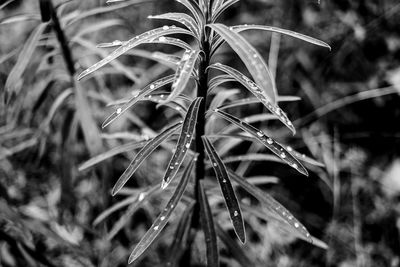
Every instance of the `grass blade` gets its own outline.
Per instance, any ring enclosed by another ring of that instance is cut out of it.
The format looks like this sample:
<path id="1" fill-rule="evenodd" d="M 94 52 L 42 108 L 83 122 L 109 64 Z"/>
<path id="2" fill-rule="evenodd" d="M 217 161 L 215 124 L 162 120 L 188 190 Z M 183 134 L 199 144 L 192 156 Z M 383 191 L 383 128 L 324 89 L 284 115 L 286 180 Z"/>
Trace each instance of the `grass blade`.
<path id="1" fill-rule="evenodd" d="M 111 149 L 105 152 L 91 158 L 83 163 L 79 166 L 78 170 L 81 171 L 85 170 L 99 163 L 116 155 L 136 149 L 143 147 L 147 142 L 148 144 L 148 140 L 138 142 L 136 141 L 125 144 Z"/>
<path id="2" fill-rule="evenodd" d="M 115 196 L 121 189 L 126 183 L 133 174 L 140 166 L 144 161 L 160 144 L 174 133 L 174 132 L 183 124 L 179 122 L 169 127 L 163 131 L 158 135 L 151 140 L 140 150 L 124 172 L 117 181 L 112 190 L 112 195 Z"/>
<path id="3" fill-rule="evenodd" d="M 289 211 L 273 198 L 268 194 L 267 194 L 255 186 L 249 183 L 243 178 L 239 176 L 235 173 L 233 171 L 229 171 L 229 176 L 244 189 L 250 194 L 254 196 L 260 203 L 273 213 L 277 215 L 293 228 L 292 229 L 299 233 L 306 238 L 308 242 L 313 243 L 313 241 L 310 234 L 307 230 Z"/>
<path id="4" fill-rule="evenodd" d="M 268 136 L 262 131 L 243 121 L 223 111 L 215 110 L 218 115 L 229 121 L 256 138 L 265 146 L 272 152 L 275 154 L 291 167 L 304 175 L 308 176 L 308 172 L 300 162 L 288 151 L 284 147 L 274 140 Z"/>
<path id="5" fill-rule="evenodd" d="M 185 210 L 180 220 L 174 235 L 174 239 L 172 243 L 168 259 L 166 261 L 166 266 L 170 267 L 174 267 L 181 257 L 187 246 L 187 241 L 189 234 L 191 225 L 193 208 L 194 206 L 192 202 Z"/>
<path id="6" fill-rule="evenodd" d="M 195 158 L 194 157 L 186 168 L 178 185 L 171 198 L 163 211 L 159 215 L 150 228 L 143 237 L 132 252 L 129 258 L 128 262 L 129 264 L 135 261 L 152 243 L 167 223 L 169 218 L 183 195 L 185 191 L 187 185 L 190 179 L 192 170 L 195 162 Z"/>
<path id="7" fill-rule="evenodd" d="M 174 26 L 165 26 L 148 31 L 133 38 L 128 41 L 123 45 L 122 45 L 106 57 L 85 70 L 78 76 L 78 80 L 80 80 L 86 76 L 92 73 L 128 51 L 129 50 L 139 45 L 147 42 L 150 40 L 158 38 L 162 36 L 174 34 L 185 34 L 192 35 L 191 32 L 182 28 Z"/>
<path id="8" fill-rule="evenodd" d="M 272 102 L 268 95 L 256 84 L 247 77 L 240 72 L 233 68 L 226 65 L 219 63 L 217 63 L 210 66 L 212 68 L 220 70 L 226 73 L 232 77 L 238 82 L 240 83 L 247 89 L 272 113 L 286 126 L 291 130 L 294 135 L 296 132 L 292 122 L 288 118 L 284 111 L 282 109 Z"/>
<path id="9" fill-rule="evenodd" d="M 5 90 L 6 96 L 8 96 L 12 93 L 18 93 L 22 86 L 23 81 L 22 76 L 29 63 L 30 62 L 37 45 L 48 23 L 43 23 L 38 25 L 26 41 L 17 59 L 16 63 L 10 72 L 7 78 L 5 85 Z M 7 97 L 6 100 L 8 101 Z"/>
<path id="10" fill-rule="evenodd" d="M 209 157 L 213 168 L 219 183 L 225 202 L 227 208 L 236 234 L 240 241 L 244 244 L 246 239 L 245 234 L 244 222 L 242 216 L 239 204 L 235 193 L 231 183 L 225 166 L 221 159 L 217 153 L 214 147 L 206 136 L 202 136 L 203 141 L 207 154 Z"/>
<path id="11" fill-rule="evenodd" d="M 193 101 L 189 107 L 188 111 L 184 120 L 181 132 L 177 143 L 175 149 L 175 151 L 168 165 L 168 167 L 164 175 L 161 187 L 165 189 L 169 184 L 178 172 L 179 168 L 183 161 L 189 149 L 195 133 L 195 127 L 197 120 L 198 113 L 200 104 L 203 98 L 199 97 Z"/>
<path id="12" fill-rule="evenodd" d="M 126 103 L 121 107 L 117 108 L 102 124 L 102 128 L 106 127 L 118 118 L 123 114 L 130 108 L 138 102 L 144 99 L 145 96 L 151 93 L 161 87 L 169 83 L 173 82 L 174 77 L 175 76 L 171 75 L 162 78 L 156 81 L 151 83 L 144 88 L 135 96 L 134 96 Z"/>
<path id="13" fill-rule="evenodd" d="M 246 66 L 248 70 L 253 77 L 257 85 L 259 85 L 269 97 L 272 103 L 276 103 L 276 95 L 277 95 L 275 82 L 267 66 L 267 65 L 258 52 L 246 39 L 239 34 L 222 24 L 210 24 L 208 26 L 215 31 L 220 35 L 222 39 L 226 41 L 241 59 Z"/>
<path id="14" fill-rule="evenodd" d="M 174 99 L 185 89 L 195 65 L 196 60 L 200 52 L 199 50 L 189 50 L 184 53 L 180 62 L 177 70 L 174 77 L 174 81 L 171 88 L 171 93 L 168 97 L 164 103 L 166 103 Z"/>
<path id="15" fill-rule="evenodd" d="M 198 193 L 200 205 L 200 215 L 201 223 L 205 237 L 206 242 L 207 258 L 207 266 L 212 267 L 219 267 L 219 252 L 217 244 L 217 237 L 215 229 L 214 222 L 211 210 L 204 187 L 202 181 L 200 181 L 198 189 Z"/>

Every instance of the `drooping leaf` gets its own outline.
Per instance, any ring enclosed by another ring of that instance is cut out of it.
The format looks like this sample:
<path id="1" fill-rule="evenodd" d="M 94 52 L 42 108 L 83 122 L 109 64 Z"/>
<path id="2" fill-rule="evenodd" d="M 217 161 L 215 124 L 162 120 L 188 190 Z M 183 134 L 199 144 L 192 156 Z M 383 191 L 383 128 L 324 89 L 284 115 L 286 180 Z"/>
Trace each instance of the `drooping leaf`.
<path id="1" fill-rule="evenodd" d="M 234 95 L 235 95 L 240 92 L 239 91 L 238 89 L 232 89 L 228 90 L 223 90 L 219 91 L 216 95 L 212 100 L 209 107 L 209 110 L 213 110 L 218 107 L 222 105 L 225 101 Z"/>
<path id="2" fill-rule="evenodd" d="M 185 42 L 177 38 L 171 37 L 161 36 L 161 37 L 154 39 L 149 40 L 143 43 L 151 43 L 149 44 L 155 43 L 159 43 L 173 45 L 187 50 L 192 48 L 191 47 L 191 46 Z M 96 46 L 99 48 L 108 48 L 120 46 L 124 45 L 128 42 L 126 41 L 114 40 L 113 42 L 105 43 L 101 43 Z"/>
<path id="3" fill-rule="evenodd" d="M 176 175 L 178 172 L 179 168 L 188 152 L 195 133 L 195 127 L 197 122 L 197 118 L 200 104 L 203 98 L 199 97 L 193 101 L 189 107 L 188 111 L 184 120 L 181 132 L 177 143 L 175 149 L 175 151 L 169 163 L 166 171 L 163 178 L 162 184 L 162 188 L 165 189 Z"/>
<path id="4" fill-rule="evenodd" d="M 141 100 L 147 95 L 151 93 L 161 87 L 169 83 L 173 82 L 174 78 L 174 75 L 169 75 L 151 83 L 141 90 L 138 94 L 134 96 L 126 103 L 121 107 L 119 107 L 103 122 L 102 127 L 103 128 L 107 127 L 110 124 L 118 118 L 127 110 L 137 103 L 137 102 Z"/>
<path id="5" fill-rule="evenodd" d="M 148 144 L 148 140 L 144 141 L 135 141 L 116 147 L 109 150 L 91 158 L 80 165 L 78 169 L 80 171 L 82 171 L 91 167 L 107 159 L 119 154 L 143 147 L 147 142 Z"/>
<path id="6" fill-rule="evenodd" d="M 207 197 L 202 181 L 200 181 L 198 189 L 198 193 L 200 205 L 200 215 L 201 223 L 205 237 L 206 242 L 207 258 L 207 266 L 212 267 L 219 267 L 219 252 L 217 242 L 217 237 L 214 225 L 214 222 L 210 206 Z"/>
<path id="7" fill-rule="evenodd" d="M 217 11 L 213 14 L 212 19 L 213 22 L 218 19 L 219 16 L 228 8 L 234 4 L 240 1 L 241 0 L 228 0 L 221 6 L 220 7 L 220 8 L 216 10 Z"/>
<path id="8" fill-rule="evenodd" d="M 161 19 L 175 21 L 180 23 L 187 27 L 193 34 L 197 36 L 197 40 L 198 39 L 200 38 L 199 29 L 195 20 L 190 16 L 184 13 L 164 13 L 166 14 L 148 16 L 149 19 Z"/>
<path id="9" fill-rule="evenodd" d="M 316 45 L 324 47 L 331 49 L 331 47 L 326 43 L 322 41 L 312 37 L 296 32 L 276 27 L 260 25 L 250 25 L 246 24 L 248 25 L 241 25 L 233 26 L 233 30 L 237 32 L 240 32 L 248 30 L 260 30 L 279 33 L 282 34 L 296 38 L 310 43 Z"/>
<path id="10" fill-rule="evenodd" d="M 215 110 L 218 115 L 229 121 L 256 138 L 265 146 L 272 152 L 282 159 L 286 163 L 293 168 L 304 175 L 308 176 L 308 172 L 300 162 L 288 151 L 284 147 L 274 140 L 268 136 L 262 131 L 243 121 L 223 111 Z"/>
<path id="11" fill-rule="evenodd" d="M 243 98 L 245 99 L 240 99 L 223 105 L 223 106 L 218 107 L 218 109 L 223 110 L 230 108 L 238 107 L 240 106 L 253 104 L 257 103 L 261 103 L 260 102 L 257 98 Z M 278 96 L 277 102 L 292 101 L 297 101 L 301 99 L 299 97 L 291 96 Z"/>
<path id="12" fill-rule="evenodd" d="M 271 196 L 255 186 L 249 183 L 244 179 L 233 172 L 229 170 L 228 172 L 230 177 L 231 178 L 250 194 L 254 196 L 260 203 L 272 212 L 277 215 L 293 228 L 292 229 L 304 236 L 311 244 L 313 241 L 311 236 L 307 230 L 289 211 L 273 198 Z"/>
<path id="13" fill-rule="evenodd" d="M 123 45 L 122 45 L 106 57 L 100 61 L 96 63 L 84 71 L 78 76 L 78 80 L 80 80 L 86 76 L 92 73 L 128 51 L 129 50 L 139 45 L 162 36 L 174 34 L 184 34 L 193 35 L 190 31 L 184 29 L 173 25 L 174 26 L 165 26 L 148 31 L 133 38 L 128 41 Z"/>
<path id="14" fill-rule="evenodd" d="M 220 157 L 217 153 L 214 147 L 206 136 L 202 136 L 202 138 L 207 154 L 209 157 L 213 168 L 219 183 L 225 202 L 227 208 L 236 234 L 240 241 L 244 244 L 246 239 L 245 234 L 244 222 L 242 216 L 240 208 L 236 195 L 232 186 L 225 166 Z"/>
<path id="15" fill-rule="evenodd" d="M 182 215 L 174 234 L 174 239 L 172 243 L 168 258 L 166 261 L 166 266 L 171 267 L 175 267 L 179 261 L 187 246 L 187 240 L 189 236 L 191 225 L 194 203 L 191 203 L 185 210 Z"/>
<path id="16" fill-rule="evenodd" d="M 257 85 L 260 86 L 269 97 L 272 103 L 276 103 L 276 96 L 277 94 L 275 82 L 267 66 L 267 65 L 258 52 L 246 39 L 236 32 L 228 27 L 222 24 L 210 24 L 207 26 L 215 31 L 220 35 L 222 39 L 226 41 L 241 59 L 246 66 L 248 70 L 253 77 Z"/>
<path id="17" fill-rule="evenodd" d="M 218 9 L 220 9 L 224 3 L 224 0 L 215 0 L 213 1 L 212 10 L 212 15 L 214 15 Z"/>
<path id="18" fill-rule="evenodd" d="M 200 52 L 199 50 L 189 50 L 184 53 L 180 62 L 177 70 L 174 77 L 174 81 L 172 84 L 171 89 L 171 93 L 168 97 L 165 102 L 166 103 L 172 100 L 176 97 L 185 89 L 195 65 L 196 60 Z"/>
<path id="19" fill-rule="evenodd" d="M 179 122 L 167 128 L 158 135 L 148 142 L 136 155 L 127 168 L 118 180 L 112 190 L 112 195 L 115 196 L 118 192 L 126 183 L 133 174 L 140 166 L 144 161 L 160 144 L 174 133 L 174 132 L 183 124 Z"/>
<path id="20" fill-rule="evenodd" d="M 236 80 L 232 77 L 228 75 L 219 75 L 215 77 L 214 77 L 209 81 L 208 86 L 208 91 L 209 93 L 213 91 L 216 87 L 224 83 L 229 82 L 235 81 Z"/>
<path id="21" fill-rule="evenodd" d="M 191 162 L 187 166 L 177 187 L 168 203 L 164 209 L 159 215 L 153 223 L 151 227 L 142 238 L 136 246 L 132 252 L 128 260 L 129 264 L 135 261 L 153 242 L 158 235 L 168 222 L 169 218 L 182 197 L 185 191 L 187 185 L 190 179 L 192 170 L 195 162 L 195 158 L 192 158 Z"/>
<path id="22" fill-rule="evenodd" d="M 282 109 L 272 102 L 272 101 L 269 97 L 259 86 L 246 76 L 241 73 L 235 69 L 226 65 L 220 63 L 216 63 L 210 66 L 212 68 L 217 69 L 226 73 L 232 77 L 238 82 L 240 83 L 247 89 L 272 113 L 286 126 L 295 134 L 296 131 L 294 127 L 292 122 L 290 121 L 285 113 Z"/>

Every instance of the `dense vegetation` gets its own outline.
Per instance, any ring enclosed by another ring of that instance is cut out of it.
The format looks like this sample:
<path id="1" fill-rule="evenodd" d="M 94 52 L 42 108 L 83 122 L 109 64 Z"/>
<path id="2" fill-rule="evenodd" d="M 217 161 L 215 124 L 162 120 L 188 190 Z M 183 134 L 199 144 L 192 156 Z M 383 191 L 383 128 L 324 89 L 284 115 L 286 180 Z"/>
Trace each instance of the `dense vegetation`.
<path id="1" fill-rule="evenodd" d="M 399 260 L 399 160 L 399 89 L 400 21 L 397 1 L 324 1 L 318 2 L 284 1 L 233 1 L 217 21 L 228 25 L 270 25 L 315 37 L 330 44 L 332 51 L 322 48 L 326 43 L 290 32 L 251 31 L 240 33 L 246 42 L 257 48 L 257 56 L 266 60 L 271 80 L 258 78 L 250 57 L 234 44 L 239 39 L 229 27 L 199 25 L 202 16 L 193 18 L 198 29 L 163 28 L 171 23 L 146 17 L 167 12 L 192 13 L 176 1 L 118 1 L 108 4 L 103 1 L 52 1 L 14 1 L 0 2 L 0 85 L 0 266 L 126 266 L 129 255 L 137 266 L 201 266 L 217 261 L 223 266 L 399 266 Z M 124 41 L 158 27 L 177 35 L 153 37 L 92 73 L 82 71 L 110 55 L 117 47 L 130 45 Z M 209 8 L 201 0 L 199 8 L 206 23 L 216 9 Z M 212 47 L 221 35 L 228 44 Z M 171 157 L 180 161 L 181 169 L 169 164 Z M 171 83 L 175 93 L 169 96 L 171 85 L 158 88 L 157 79 L 163 85 Z M 277 217 L 271 207 L 285 212 L 283 217 Z M 137 244 L 149 245 L 155 240 L 147 250 L 135 248 Z M 165 174 L 166 169 L 176 176 L 171 182 Z M 267 193 L 284 205 L 287 210 L 272 200 Z M 309 238 L 308 232 L 314 236 L 312 244 L 306 242 Z M 275 103 L 279 103 L 286 115 L 276 108 Z M 186 76 L 178 70 L 190 69 Z M 270 89 L 275 80 L 277 91 Z M 178 153 L 187 152 L 186 160 Z"/>

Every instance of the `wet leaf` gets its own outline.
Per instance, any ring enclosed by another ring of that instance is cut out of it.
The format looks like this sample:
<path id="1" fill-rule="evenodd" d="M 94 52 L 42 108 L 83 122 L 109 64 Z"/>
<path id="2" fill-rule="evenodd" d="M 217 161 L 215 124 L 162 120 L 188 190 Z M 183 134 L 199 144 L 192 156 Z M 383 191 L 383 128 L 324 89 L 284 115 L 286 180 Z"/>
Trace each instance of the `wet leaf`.
<path id="1" fill-rule="evenodd" d="M 200 104 L 203 98 L 199 97 L 193 101 L 189 107 L 188 111 L 184 120 L 181 132 L 177 143 L 175 149 L 175 151 L 168 165 L 168 167 L 164 175 L 162 183 L 162 188 L 165 189 L 169 184 L 178 172 L 179 168 L 188 152 L 195 133 L 195 127 L 197 122 L 197 118 Z"/>
<path id="2" fill-rule="evenodd" d="M 118 192 L 126 183 L 133 174 L 140 166 L 144 161 L 158 146 L 175 132 L 183 123 L 177 123 L 167 128 L 158 135 L 148 142 L 136 155 L 127 168 L 117 181 L 115 185 L 112 190 L 112 195 L 115 196 Z"/>
<path id="3" fill-rule="evenodd" d="M 207 137 L 202 136 L 203 141 L 207 154 L 209 157 L 213 168 L 219 183 L 225 202 L 227 208 L 236 234 L 240 241 L 244 244 L 246 239 L 245 234 L 244 222 L 242 216 L 239 204 L 235 193 L 231 183 L 225 166 L 215 149 Z"/>
<path id="4" fill-rule="evenodd" d="M 236 125 L 248 133 L 256 138 L 265 146 L 272 152 L 278 156 L 283 161 L 296 170 L 304 175 L 308 176 L 308 172 L 300 162 L 288 151 L 284 147 L 274 140 L 268 136 L 262 131 L 243 121 L 223 111 L 215 110 L 217 114 L 218 114 L 225 119 Z"/>
<path id="5" fill-rule="evenodd" d="M 134 96 L 126 103 L 121 107 L 119 107 L 103 122 L 102 127 L 103 128 L 107 127 L 110 124 L 122 115 L 127 110 L 140 101 L 147 95 L 151 93 L 161 87 L 174 81 L 174 75 L 170 75 L 162 78 L 158 80 L 151 83 L 141 90 L 138 94 Z"/>
<path id="6" fill-rule="evenodd" d="M 292 122 L 288 118 L 286 114 L 282 109 L 272 102 L 272 101 L 269 97 L 259 86 L 246 76 L 241 73 L 235 69 L 221 63 L 217 63 L 210 66 L 212 68 L 217 69 L 226 73 L 232 77 L 238 82 L 240 83 L 247 89 L 272 113 L 286 126 L 291 130 L 294 135 L 296 132 Z"/>
<path id="7" fill-rule="evenodd" d="M 161 231 L 167 223 L 172 213 L 182 197 L 185 191 L 187 185 L 190 179 L 192 170 L 195 164 L 195 158 L 193 158 L 186 168 L 178 185 L 171 198 L 166 206 L 153 223 L 151 227 L 142 238 L 136 246 L 132 252 L 129 258 L 128 262 L 129 264 L 133 262 L 150 246 Z"/>
<path id="8" fill-rule="evenodd" d="M 154 29 L 139 35 L 131 39 L 119 47 L 106 57 L 100 61 L 96 63 L 84 71 L 78 76 L 78 80 L 80 80 L 86 76 L 92 73 L 128 51 L 129 50 L 139 45 L 162 36 L 173 34 L 185 34 L 192 35 L 191 32 L 182 28 L 174 26 L 165 26 L 158 28 Z"/>
<path id="9" fill-rule="evenodd" d="M 261 87 L 268 96 L 272 103 L 276 103 L 276 95 L 277 95 L 275 82 L 267 66 L 267 65 L 258 52 L 246 39 L 239 34 L 222 24 L 210 24 L 207 26 L 214 30 L 220 35 L 222 39 L 226 41 L 241 59 L 246 66 L 248 70 L 253 77 L 257 85 Z"/>
<path id="10" fill-rule="evenodd" d="M 191 46 L 185 42 L 177 38 L 171 37 L 161 36 L 161 37 L 149 40 L 143 43 L 151 43 L 149 44 L 156 43 L 167 44 L 176 46 L 187 50 L 192 48 L 191 47 Z M 96 46 L 99 48 L 108 48 L 120 46 L 128 44 L 127 43 L 127 41 L 125 41 L 115 40 L 115 41 L 108 43 L 101 43 Z"/>
<path id="11" fill-rule="evenodd" d="M 200 38 L 199 29 L 198 29 L 196 21 L 190 16 L 184 13 L 167 13 L 159 15 L 149 16 L 147 17 L 150 19 L 161 19 L 175 21 L 180 23 L 187 27 L 192 33 L 196 35 L 198 39 Z"/>
<path id="12" fill-rule="evenodd" d="M 277 215 L 293 228 L 292 229 L 299 233 L 306 238 L 308 242 L 312 243 L 313 241 L 309 233 L 305 227 L 284 207 L 271 196 L 255 186 L 251 184 L 241 177 L 232 171 L 228 171 L 231 178 L 250 194 L 256 198 L 260 203 L 273 213 Z"/>
<path id="13" fill-rule="evenodd" d="M 171 89 L 171 93 L 168 97 L 165 102 L 166 103 L 176 98 L 185 89 L 188 82 L 190 78 L 196 62 L 196 60 L 200 52 L 199 50 L 187 50 L 183 55 L 179 64 L 176 72 L 174 77 L 174 81 L 172 84 Z"/>
<path id="14" fill-rule="evenodd" d="M 200 205 L 200 215 L 201 223 L 205 237 L 206 242 L 207 258 L 207 266 L 214 267 L 219 265 L 219 252 L 217 242 L 217 237 L 214 224 L 213 216 L 204 187 L 202 181 L 200 181 L 198 189 L 198 193 Z"/>

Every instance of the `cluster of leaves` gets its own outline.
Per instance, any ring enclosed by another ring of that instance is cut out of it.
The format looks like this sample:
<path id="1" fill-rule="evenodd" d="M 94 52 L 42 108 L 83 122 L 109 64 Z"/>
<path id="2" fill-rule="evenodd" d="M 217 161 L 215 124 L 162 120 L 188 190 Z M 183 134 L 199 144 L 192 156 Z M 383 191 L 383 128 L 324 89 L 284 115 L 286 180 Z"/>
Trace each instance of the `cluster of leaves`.
<path id="1" fill-rule="evenodd" d="M 80 169 L 85 169 L 125 149 L 141 148 L 114 186 L 111 194 L 116 195 L 124 186 L 147 157 L 160 145 L 164 145 L 167 149 L 171 149 L 171 145 L 165 141 L 179 132 L 172 156 L 160 185 L 161 189 L 166 189 L 179 173 L 181 177 L 170 200 L 130 255 L 129 263 L 134 262 L 152 243 L 167 223 L 172 213 L 183 196 L 191 178 L 194 165 L 197 165 L 193 183 L 195 192 L 189 193 L 186 202 L 186 211 L 177 230 L 177 238 L 182 239 L 191 227 L 188 219 L 195 211 L 191 203 L 199 204 L 199 216 L 205 237 L 207 250 L 207 265 L 218 266 L 217 229 L 206 193 L 214 193 L 215 184 L 212 179 L 204 179 L 203 174 L 211 167 L 219 184 L 234 230 L 239 240 L 244 243 L 246 239 L 242 212 L 233 186 L 237 184 L 254 197 L 265 207 L 269 218 L 278 221 L 282 226 L 308 242 L 313 243 L 313 239 L 305 227 L 286 209 L 274 199 L 247 180 L 229 169 L 211 139 L 219 140 L 224 138 L 259 142 L 275 155 L 271 157 L 282 161 L 301 174 L 309 175 L 301 161 L 319 165 L 319 163 L 274 140 L 266 132 L 227 112 L 225 110 L 257 102 L 262 104 L 273 114 L 268 118 L 279 119 L 294 135 L 295 131 L 293 124 L 277 103 L 285 98 L 278 95 L 274 79 L 267 65 L 260 54 L 239 32 L 249 30 L 259 30 L 283 34 L 325 47 L 329 47 L 326 43 L 298 33 L 274 27 L 258 25 L 241 25 L 229 27 L 217 22 L 220 15 L 239 0 L 211 1 L 177 0 L 189 10 L 189 14 L 183 13 L 168 13 L 148 18 L 174 21 L 184 26 L 166 25 L 146 32 L 126 41 L 116 41 L 99 45 L 101 47 L 118 47 L 113 52 L 81 73 L 77 79 L 81 79 L 94 72 L 141 44 L 167 44 L 184 49 L 183 55 L 152 53 L 151 57 L 171 67 L 175 73 L 152 82 L 131 97 L 113 103 L 115 110 L 102 124 L 104 129 L 140 101 L 148 100 L 171 107 L 183 114 L 183 120 L 169 124 L 162 131 L 147 142 L 139 142 L 98 155 L 82 165 Z M 214 60 L 214 56 L 221 45 L 226 42 L 242 61 L 254 80 L 237 70 Z M 240 84 L 256 98 L 223 104 L 234 93 L 232 89 L 222 87 L 228 82 L 235 82 Z M 216 121 L 216 115 L 244 131 L 245 134 L 233 134 L 225 129 L 214 133 L 209 126 Z M 192 44 L 170 35 L 189 35 L 193 40 Z M 153 93 L 157 90 L 171 83 L 169 92 Z M 135 201 L 142 201 L 150 192 L 144 191 L 139 194 Z M 124 205 L 120 203 L 107 211 L 107 215 Z M 209 161 L 205 163 L 204 152 L 208 155 Z M 235 145 L 231 142 L 226 149 L 230 149 Z M 180 173 L 181 165 L 186 165 Z M 101 219 L 107 217 L 102 214 Z M 196 139 L 195 145 L 191 144 Z"/>

